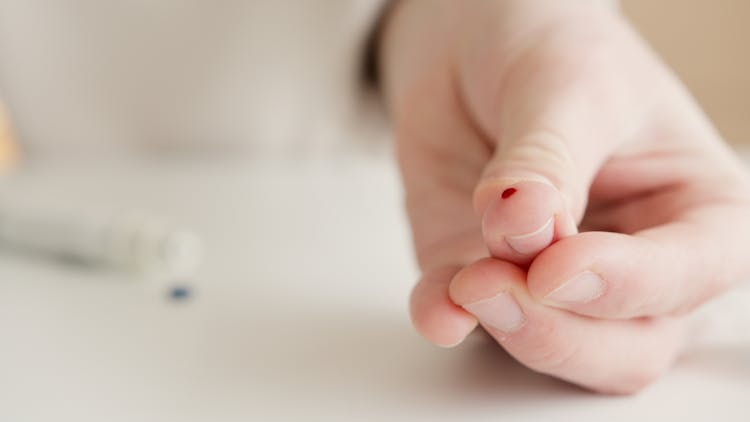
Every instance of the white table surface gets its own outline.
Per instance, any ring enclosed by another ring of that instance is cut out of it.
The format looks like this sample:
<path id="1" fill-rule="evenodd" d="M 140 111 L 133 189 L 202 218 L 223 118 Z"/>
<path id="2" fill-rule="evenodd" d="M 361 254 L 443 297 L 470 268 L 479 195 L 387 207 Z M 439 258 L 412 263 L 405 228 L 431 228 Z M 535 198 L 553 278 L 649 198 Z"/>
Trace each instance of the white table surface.
<path id="1" fill-rule="evenodd" d="M 100 158 L 38 162 L 0 183 L 0 199 L 53 208 L 85 205 L 103 211 L 137 208 L 191 227 L 205 239 L 207 260 L 194 281 L 195 297 L 184 303 L 170 302 L 165 295 L 171 280 L 144 280 L 134 276 L 81 268 L 0 252 L 0 421 L 185 421 L 346 420 L 509 420 L 706 421 L 750 420 L 750 348 L 742 346 L 703 348 L 685 357 L 672 372 L 641 394 L 631 397 L 599 397 L 521 367 L 481 335 L 450 351 L 431 346 L 410 328 L 406 299 L 416 276 L 396 172 L 387 160 L 358 156 L 318 159 L 269 157 L 239 158 L 116 160 Z"/>

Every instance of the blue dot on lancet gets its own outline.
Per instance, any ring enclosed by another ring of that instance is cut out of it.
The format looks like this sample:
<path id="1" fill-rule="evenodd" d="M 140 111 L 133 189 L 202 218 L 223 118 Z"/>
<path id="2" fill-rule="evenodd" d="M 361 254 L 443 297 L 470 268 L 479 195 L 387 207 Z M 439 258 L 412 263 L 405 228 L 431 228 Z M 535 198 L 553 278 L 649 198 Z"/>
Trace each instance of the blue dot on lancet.
<path id="1" fill-rule="evenodd" d="M 185 301 L 191 298 L 193 294 L 192 289 L 187 286 L 182 285 L 180 286 L 175 286 L 170 289 L 168 293 L 170 300 L 178 302 Z"/>

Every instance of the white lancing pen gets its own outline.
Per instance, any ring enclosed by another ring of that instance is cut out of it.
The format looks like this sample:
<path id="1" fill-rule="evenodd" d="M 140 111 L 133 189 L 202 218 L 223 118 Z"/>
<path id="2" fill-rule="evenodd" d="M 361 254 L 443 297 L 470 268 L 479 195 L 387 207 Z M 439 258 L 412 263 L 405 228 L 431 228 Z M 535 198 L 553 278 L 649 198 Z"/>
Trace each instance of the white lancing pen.
<path id="1" fill-rule="evenodd" d="M 159 272 L 175 276 L 191 276 L 202 261 L 202 244 L 198 236 L 189 230 L 168 225 L 158 220 L 133 213 L 124 213 L 102 218 L 95 218 L 74 213 L 56 213 L 50 210 L 23 210 L 0 206 L 0 248 L 5 248 L 42 257 L 57 258 L 88 266 L 108 267 L 115 269 L 147 273 Z"/>

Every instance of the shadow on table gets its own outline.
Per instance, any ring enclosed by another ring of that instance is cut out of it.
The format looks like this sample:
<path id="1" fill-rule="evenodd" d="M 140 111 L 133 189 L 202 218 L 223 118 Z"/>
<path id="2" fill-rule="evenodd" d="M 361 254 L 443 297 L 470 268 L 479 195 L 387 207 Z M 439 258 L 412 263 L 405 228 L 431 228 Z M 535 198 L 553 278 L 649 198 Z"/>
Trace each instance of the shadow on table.
<path id="1" fill-rule="evenodd" d="M 342 311 L 335 315 L 306 314 L 301 308 L 295 320 L 278 321 L 273 325 L 280 328 L 269 334 L 258 350 L 258 343 L 246 345 L 254 350 L 247 355 L 264 356 L 252 371 L 266 380 L 270 389 L 274 386 L 282 391 L 308 392 L 313 395 L 366 398 L 381 405 L 421 408 L 427 405 L 450 403 L 451 408 L 467 406 L 475 408 L 486 404 L 495 407 L 522 409 L 555 402 L 597 401 L 602 398 L 567 383 L 534 372 L 519 364 L 482 332 L 476 332 L 463 344 L 453 349 L 442 349 L 430 344 L 415 333 L 404 316 L 403 320 L 390 315 L 382 318 L 362 311 Z M 724 374 L 736 377 L 737 371 L 746 371 L 750 377 L 750 358 L 747 348 L 693 352 L 678 363 L 682 370 L 720 377 Z"/>
<path id="2" fill-rule="evenodd" d="M 528 407 L 534 403 L 590 394 L 574 386 L 531 371 L 516 362 L 484 333 L 475 332 L 465 343 L 454 349 L 442 349 L 432 345 L 418 336 L 409 325 L 406 316 L 401 320 L 344 312 L 335 316 L 305 316 L 299 320 L 280 325 L 285 328 L 272 333 L 262 346 L 263 365 L 255 368 L 268 382 L 282 388 L 308 390 L 314 394 L 326 391 L 356 397 L 365 397 L 382 404 L 398 406 L 418 406 L 437 403 L 465 404 L 471 406 L 491 402 L 495 406 Z M 252 353 L 257 356 L 259 351 L 255 345 Z"/>

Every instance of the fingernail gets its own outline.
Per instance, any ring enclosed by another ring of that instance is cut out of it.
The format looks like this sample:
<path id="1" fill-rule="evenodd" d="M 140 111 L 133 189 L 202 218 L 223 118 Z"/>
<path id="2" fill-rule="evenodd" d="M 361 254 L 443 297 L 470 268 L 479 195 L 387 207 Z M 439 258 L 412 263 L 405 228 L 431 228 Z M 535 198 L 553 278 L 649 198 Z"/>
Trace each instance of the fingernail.
<path id="1" fill-rule="evenodd" d="M 508 245 L 515 251 L 523 255 L 529 255 L 540 251 L 546 247 L 552 242 L 554 235 L 554 217 L 550 217 L 542 226 L 528 233 L 511 236 L 506 235 L 505 239 Z"/>
<path id="2" fill-rule="evenodd" d="M 514 332 L 521 328 L 526 321 L 526 318 L 517 302 L 510 293 L 503 292 L 493 297 L 462 306 L 479 319 L 484 324 L 503 332 L 508 333 Z"/>
<path id="3" fill-rule="evenodd" d="M 554 302 L 567 303 L 587 303 L 599 297 L 604 293 L 605 287 L 604 281 L 596 273 L 589 271 L 585 271 L 570 279 L 559 287 L 548 294 L 545 298 Z"/>

